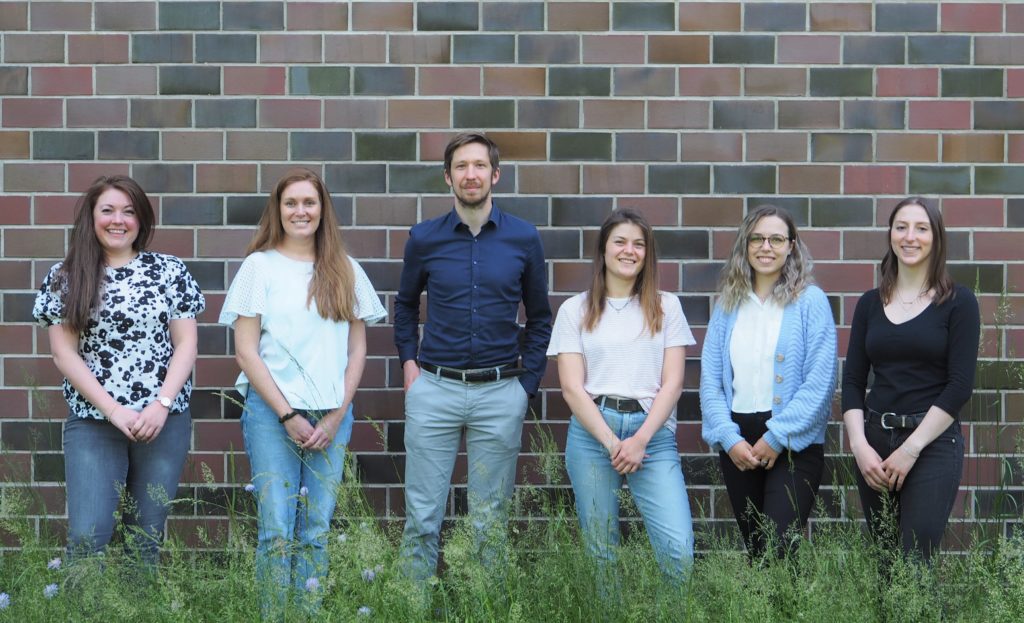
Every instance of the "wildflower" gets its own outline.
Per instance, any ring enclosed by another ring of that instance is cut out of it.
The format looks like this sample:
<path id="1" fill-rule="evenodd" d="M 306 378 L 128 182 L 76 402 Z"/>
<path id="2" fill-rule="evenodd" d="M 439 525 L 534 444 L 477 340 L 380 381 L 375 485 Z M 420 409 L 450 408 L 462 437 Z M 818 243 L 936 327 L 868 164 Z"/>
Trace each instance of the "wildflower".
<path id="1" fill-rule="evenodd" d="M 340 543 L 346 543 L 348 538 L 346 533 L 339 533 L 337 537 L 337 541 Z"/>
<path id="2" fill-rule="evenodd" d="M 372 609 L 367 606 L 362 606 L 358 608 L 357 613 L 360 616 L 364 616 L 369 617 L 372 613 Z"/>
<path id="3" fill-rule="evenodd" d="M 59 588 L 56 583 L 52 583 L 45 586 L 43 592 L 45 599 L 51 599 L 57 595 Z"/>
<path id="4" fill-rule="evenodd" d="M 9 607 L 11 600 L 9 594 L 5 592 L 0 592 L 0 610 L 3 610 Z"/>
<path id="5" fill-rule="evenodd" d="M 366 582 L 371 582 L 375 580 L 376 574 L 375 570 L 367 568 L 362 571 L 362 579 Z"/>
<path id="6" fill-rule="evenodd" d="M 171 601 L 170 606 L 171 611 L 176 612 L 180 611 L 183 606 L 183 604 L 179 599 L 175 599 Z"/>
<path id="7" fill-rule="evenodd" d="M 308 495 L 308 487 L 304 486 L 301 486 L 299 490 L 299 495 L 303 497 L 304 497 Z"/>
<path id="8" fill-rule="evenodd" d="M 319 589 L 320 585 L 319 581 L 317 577 L 311 577 L 306 580 L 305 585 L 305 589 L 309 592 L 314 592 Z"/>
<path id="9" fill-rule="evenodd" d="M 251 483 L 249 483 L 244 486 L 244 490 L 247 492 L 251 493 L 255 491 L 255 485 Z"/>
<path id="10" fill-rule="evenodd" d="M 48 561 L 47 565 L 47 569 L 53 570 L 57 570 L 61 568 L 62 562 L 61 558 L 57 557 Z"/>

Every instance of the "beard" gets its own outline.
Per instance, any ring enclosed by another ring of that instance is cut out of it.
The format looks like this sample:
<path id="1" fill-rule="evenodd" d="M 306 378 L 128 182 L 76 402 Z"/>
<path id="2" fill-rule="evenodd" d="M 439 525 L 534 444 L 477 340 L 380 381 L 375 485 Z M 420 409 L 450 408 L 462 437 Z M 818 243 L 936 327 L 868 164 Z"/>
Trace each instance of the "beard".
<path id="1" fill-rule="evenodd" d="M 469 200 L 464 193 L 457 190 L 453 190 L 454 195 L 461 206 L 468 209 L 478 209 L 489 200 L 491 193 L 489 187 L 485 192 L 480 195 L 478 199 L 474 200 Z M 482 185 L 479 189 L 483 190 Z"/>

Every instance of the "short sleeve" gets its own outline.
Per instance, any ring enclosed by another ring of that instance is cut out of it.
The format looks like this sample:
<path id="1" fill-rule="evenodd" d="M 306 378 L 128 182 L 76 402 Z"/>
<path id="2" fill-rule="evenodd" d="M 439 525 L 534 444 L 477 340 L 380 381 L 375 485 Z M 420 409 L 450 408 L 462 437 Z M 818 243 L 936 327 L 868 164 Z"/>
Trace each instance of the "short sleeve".
<path id="1" fill-rule="evenodd" d="M 665 340 L 665 348 L 697 344 L 683 312 L 678 297 L 662 292 L 662 306 L 664 315 L 663 326 L 663 332 Z"/>
<path id="2" fill-rule="evenodd" d="M 266 272 L 259 269 L 259 254 L 251 254 L 244 260 L 230 286 L 218 319 L 219 324 L 232 326 L 239 316 L 254 317 L 265 313 L 267 300 L 267 285 L 264 279 Z"/>
<path id="3" fill-rule="evenodd" d="M 194 318 L 205 310 L 205 298 L 196 282 L 180 259 L 172 256 L 167 256 L 169 271 L 171 278 L 170 286 L 165 290 L 171 312 L 171 320 Z"/>
<path id="4" fill-rule="evenodd" d="M 355 278 L 355 313 L 357 318 L 368 324 L 373 324 L 386 319 L 387 313 L 380 300 L 373 286 L 361 265 L 354 259 L 350 257 Z"/>
<path id="5" fill-rule="evenodd" d="M 52 267 L 46 276 L 37 294 L 33 308 L 33 317 L 43 328 L 63 323 L 65 308 L 64 310 L 63 291 L 58 292 L 53 290 L 53 285 L 58 276 L 62 263 L 58 263 Z"/>
<path id="6" fill-rule="evenodd" d="M 581 296 L 577 296 L 565 301 L 559 309 L 554 325 L 550 342 L 546 353 L 548 357 L 556 356 L 562 353 L 583 353 L 583 344 L 581 326 L 582 306 L 583 300 Z"/>

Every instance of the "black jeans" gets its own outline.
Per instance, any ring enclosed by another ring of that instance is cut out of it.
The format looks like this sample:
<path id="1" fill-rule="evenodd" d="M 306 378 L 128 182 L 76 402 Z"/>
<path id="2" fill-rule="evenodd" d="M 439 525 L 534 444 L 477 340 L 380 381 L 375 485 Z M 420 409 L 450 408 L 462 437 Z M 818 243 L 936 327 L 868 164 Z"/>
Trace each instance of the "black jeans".
<path id="1" fill-rule="evenodd" d="M 767 531 L 773 531 L 777 554 L 780 558 L 795 550 L 797 541 L 788 537 L 787 532 L 794 526 L 802 531 L 806 525 L 821 481 L 824 462 L 823 444 L 813 444 L 798 453 L 784 449 L 771 470 L 761 469 L 740 471 L 732 461 L 727 452 L 720 452 L 720 459 L 724 480 L 734 514 L 749 555 L 753 558 L 762 557 L 768 546 Z M 740 433 L 747 442 L 753 446 L 767 430 L 766 422 L 771 418 L 770 412 L 751 414 L 732 414 L 732 420 L 739 425 Z"/>
<path id="2" fill-rule="evenodd" d="M 859 470 L 855 470 L 861 502 L 871 535 L 885 548 L 893 550 L 900 545 L 904 554 L 916 556 L 927 563 L 938 550 L 960 485 L 964 456 L 964 441 L 960 427 L 960 422 L 956 421 L 923 450 L 906 478 L 900 491 L 877 492 L 868 485 Z M 865 423 L 865 439 L 884 461 L 895 450 L 913 433 L 913 429 L 883 429 L 877 418 L 869 418 Z"/>

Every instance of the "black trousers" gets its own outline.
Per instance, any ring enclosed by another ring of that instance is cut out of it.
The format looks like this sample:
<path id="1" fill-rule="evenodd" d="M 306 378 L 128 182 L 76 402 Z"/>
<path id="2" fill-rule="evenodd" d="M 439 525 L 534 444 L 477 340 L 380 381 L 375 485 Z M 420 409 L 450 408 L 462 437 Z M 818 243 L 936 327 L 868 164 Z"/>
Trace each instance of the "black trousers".
<path id="1" fill-rule="evenodd" d="M 776 554 L 780 558 L 795 550 L 797 540 L 787 537 L 787 532 L 794 527 L 802 531 L 806 525 L 821 481 L 824 463 L 823 444 L 814 444 L 799 452 L 792 452 L 784 449 L 771 470 L 761 469 L 739 471 L 726 452 L 719 453 L 724 480 L 734 514 L 749 555 L 753 558 L 761 557 L 767 549 L 769 541 L 768 535 L 772 535 L 776 548 Z M 753 414 L 732 414 L 733 421 L 738 423 L 742 437 L 753 446 L 767 430 L 766 422 L 772 417 L 770 412 Z"/>
<path id="2" fill-rule="evenodd" d="M 901 546 L 904 555 L 917 557 L 927 563 L 938 550 L 961 482 L 964 456 L 964 441 L 958 420 L 951 425 L 923 450 L 906 478 L 900 491 L 877 492 L 869 486 L 858 469 L 854 470 L 868 527 L 872 535 L 883 547 L 894 550 Z M 884 429 L 875 417 L 865 421 L 865 438 L 883 460 L 896 451 L 911 433 L 912 429 Z"/>

